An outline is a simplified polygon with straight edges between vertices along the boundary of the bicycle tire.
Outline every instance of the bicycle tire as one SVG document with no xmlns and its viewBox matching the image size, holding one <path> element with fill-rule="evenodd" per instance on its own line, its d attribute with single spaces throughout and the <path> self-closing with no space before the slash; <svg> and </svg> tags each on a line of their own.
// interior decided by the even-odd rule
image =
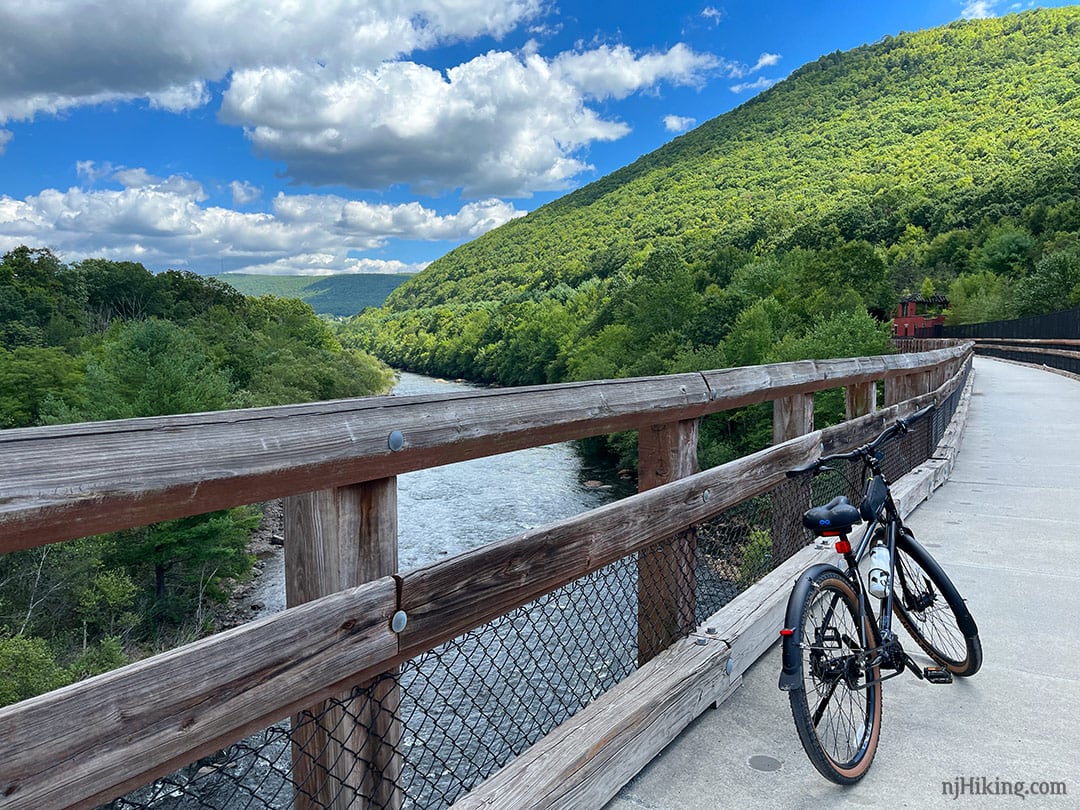
<svg viewBox="0 0 1080 810">
<path fill-rule="evenodd" d="M 879 666 L 869 666 L 861 651 L 873 646 L 871 629 L 867 618 L 862 632 L 858 632 L 859 616 L 857 597 L 848 581 L 838 569 L 827 569 L 816 574 L 798 613 L 802 686 L 788 691 L 796 728 L 805 751 L 814 766 L 825 778 L 842 785 L 855 784 L 865 775 L 875 755 L 881 729 L 882 701 Z"/>
<path fill-rule="evenodd" d="M 982 665 L 982 650 L 977 628 L 959 592 L 939 564 L 905 527 L 897 536 L 893 603 L 895 612 L 908 632 L 923 651 L 955 676 L 968 677 L 975 674 Z"/>
</svg>

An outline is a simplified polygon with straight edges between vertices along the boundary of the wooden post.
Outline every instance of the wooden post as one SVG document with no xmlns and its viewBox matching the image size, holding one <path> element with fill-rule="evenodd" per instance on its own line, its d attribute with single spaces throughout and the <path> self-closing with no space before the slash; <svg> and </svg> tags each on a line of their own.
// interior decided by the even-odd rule
<svg viewBox="0 0 1080 810">
<path fill-rule="evenodd" d="M 341 695 L 339 701 L 324 701 L 293 717 L 293 779 L 297 786 L 294 807 L 303 810 L 310 808 L 401 808 L 400 775 L 401 771 L 399 703 L 401 698 L 395 671 L 376 681 L 354 685 L 371 690 L 370 698 L 346 712 L 340 704 L 348 695 Z M 397 501 L 396 478 L 392 477 L 370 482 L 293 496 L 285 500 L 286 601 L 290 607 L 397 572 Z"/>
<path fill-rule="evenodd" d="M 772 496 L 771 536 L 772 544 L 772 566 L 776 565 L 791 556 L 803 542 L 803 531 L 798 521 L 778 508 L 778 501 L 791 497 L 808 508 L 811 494 L 810 481 L 808 477 L 805 481 L 792 481 L 777 489 Z M 773 433 L 774 445 L 791 439 L 814 431 L 814 394 L 809 392 L 777 400 L 773 404 Z"/>
<path fill-rule="evenodd" d="M 887 407 L 896 404 L 906 398 L 905 394 L 907 383 L 907 376 L 895 376 L 893 377 L 887 377 L 884 382 L 884 405 Z"/>
<path fill-rule="evenodd" d="M 642 665 L 692 631 L 696 624 L 696 533 L 690 528 L 661 544 L 642 550 L 638 556 L 638 665 Z M 638 490 L 644 491 L 696 473 L 698 469 L 697 452 L 698 420 L 692 419 L 675 423 L 655 425 L 639 430 L 638 461 Z"/>
<path fill-rule="evenodd" d="M 857 383 L 847 386 L 845 393 L 846 419 L 848 420 L 877 411 L 877 385 L 875 381 Z"/>
<path fill-rule="evenodd" d="M 778 444 L 789 439 L 812 432 L 814 428 L 814 394 L 809 392 L 773 401 L 773 443 Z"/>
</svg>

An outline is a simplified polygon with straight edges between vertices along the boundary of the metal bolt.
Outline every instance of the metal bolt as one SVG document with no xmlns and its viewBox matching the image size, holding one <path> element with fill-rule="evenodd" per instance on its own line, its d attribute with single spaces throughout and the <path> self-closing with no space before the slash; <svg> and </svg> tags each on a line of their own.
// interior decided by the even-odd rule
<svg viewBox="0 0 1080 810">
<path fill-rule="evenodd" d="M 718 630 L 714 627 L 709 627 L 706 629 L 706 633 L 710 635 L 716 635 L 717 631 Z"/>
<path fill-rule="evenodd" d="M 708 502 L 711 497 L 711 491 L 707 489 L 702 492 L 702 498 L 703 502 Z"/>
<path fill-rule="evenodd" d="M 405 611 L 399 610 L 393 615 L 391 623 L 391 629 L 396 633 L 401 633 L 405 628 L 407 624 L 408 618 Z"/>
<path fill-rule="evenodd" d="M 729 657 L 725 665 L 725 673 L 729 675 L 733 672 L 734 666 L 732 659 Z"/>
<path fill-rule="evenodd" d="M 704 646 L 708 643 L 707 639 L 701 638 L 700 637 L 695 639 L 695 644 L 699 646 Z"/>
<path fill-rule="evenodd" d="M 397 452 L 403 448 L 405 440 L 402 431 L 398 430 L 394 430 L 389 434 L 388 441 L 389 450 Z"/>
</svg>

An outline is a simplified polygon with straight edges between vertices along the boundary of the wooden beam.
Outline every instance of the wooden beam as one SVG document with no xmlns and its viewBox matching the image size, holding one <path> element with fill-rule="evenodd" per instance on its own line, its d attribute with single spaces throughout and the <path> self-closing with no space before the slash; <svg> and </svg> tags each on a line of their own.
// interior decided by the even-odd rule
<svg viewBox="0 0 1080 810">
<path fill-rule="evenodd" d="M 401 636 L 403 654 L 418 654 L 557 588 L 717 514 L 768 489 L 785 478 L 786 471 L 816 457 L 821 445 L 821 433 L 814 433 L 593 510 L 401 575 L 401 606 L 410 619 Z"/>
<path fill-rule="evenodd" d="M 789 439 L 812 432 L 814 428 L 814 394 L 810 392 L 793 395 L 782 399 L 775 400 L 773 404 L 773 444 L 778 444 Z"/>
<path fill-rule="evenodd" d="M 845 410 L 847 419 L 853 419 L 874 412 L 877 407 L 877 381 L 848 384 L 845 390 Z"/>
<path fill-rule="evenodd" d="M 970 351 L 970 344 L 931 352 L 846 360 L 808 361 L 658 377 L 478 391 L 432 397 L 380 397 L 254 409 L 0 431 L 0 455 L 5 462 L 0 485 L 0 553 L 321 489 L 391 477 L 408 471 L 540 445 L 688 419 L 745 405 L 926 369 Z"/>
<path fill-rule="evenodd" d="M 401 771 L 400 721 L 396 713 L 401 697 L 394 672 L 375 680 L 358 681 L 340 694 L 307 707 L 293 717 L 293 780 L 297 787 L 294 804 L 297 809 L 323 808 L 359 810 L 363 807 L 400 808 L 402 801 L 399 779 Z M 286 498 L 285 521 L 285 563 L 287 604 L 292 607 L 397 572 L 397 500 L 396 477 Z M 377 699 L 357 700 L 358 707 L 346 705 L 353 686 L 379 692 Z"/>
<path fill-rule="evenodd" d="M 690 527 L 659 543 L 640 550 L 638 558 L 638 661 L 640 665 L 691 631 L 696 619 L 696 532 Z M 698 473 L 697 447 L 698 435 L 698 420 L 685 420 L 673 424 L 655 425 L 639 430 L 638 475 L 638 491 L 644 491 Z"/>
<path fill-rule="evenodd" d="M 0 796 L 14 808 L 92 808 L 173 771 L 290 715 L 316 699 L 334 693 L 342 680 L 374 677 L 398 652 L 398 641 L 390 626 L 398 592 L 395 579 L 385 578 L 288 610 L 0 710 L 0 735 L 5 753 L 0 768 Z"/>
</svg>

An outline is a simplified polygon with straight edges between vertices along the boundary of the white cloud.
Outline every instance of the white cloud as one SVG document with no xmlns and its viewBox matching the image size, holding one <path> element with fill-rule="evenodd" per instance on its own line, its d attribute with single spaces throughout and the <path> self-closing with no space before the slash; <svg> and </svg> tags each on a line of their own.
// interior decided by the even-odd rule
<svg viewBox="0 0 1080 810">
<path fill-rule="evenodd" d="M 181 113 L 207 105 L 211 86 L 224 87 L 221 120 L 242 127 L 259 153 L 284 162 L 293 182 L 374 188 L 405 184 L 424 194 L 460 188 L 472 198 L 495 194 L 519 196 L 566 189 L 591 168 L 582 153 L 590 144 L 623 138 L 630 126 L 590 104 L 656 90 L 663 85 L 698 86 L 713 72 L 733 76 L 758 69 L 726 62 L 678 43 L 665 51 L 635 52 L 625 45 L 600 45 L 543 58 L 534 42 L 519 53 L 493 50 L 442 71 L 408 59 L 412 54 L 448 44 L 501 36 L 518 29 L 545 30 L 546 0 L 327 0 L 314 4 L 282 0 L 182 0 L 169 4 L 114 0 L 107 7 L 86 3 L 0 3 L 0 24 L 5 32 L 5 52 L 0 64 L 0 123 L 62 112 L 83 105 L 145 100 L 153 107 Z"/>
<path fill-rule="evenodd" d="M 685 117 L 674 115 L 668 115 L 663 118 L 664 125 L 666 130 L 677 133 L 686 131 L 696 124 L 696 119 L 691 117 Z"/>
<path fill-rule="evenodd" d="M 700 15 L 714 25 L 718 24 L 726 15 L 724 11 L 711 6 L 707 6 L 702 11 Z"/>
<path fill-rule="evenodd" d="M 747 91 L 758 91 L 766 89 L 777 83 L 779 79 L 772 79 L 765 77 L 759 77 L 755 82 L 739 83 L 730 87 L 731 91 L 740 94 Z"/>
<path fill-rule="evenodd" d="M 997 4 L 997 0 L 969 0 L 967 1 L 960 15 L 965 19 L 981 19 L 994 17 L 995 13 L 994 9 Z"/>
<path fill-rule="evenodd" d="M 321 62 L 330 71 L 361 64 L 371 67 L 424 48 L 485 35 L 498 38 L 540 14 L 542 0 L 503 0 L 495 5 L 487 0 L 323 0 L 318 3 L 298 3 L 287 0 L 185 0 L 172 3 L 148 3 L 143 0 L 114 0 L 105 6 L 95 3 L 3 3 L 0 7 L 0 28 L 5 35 L 4 59 L 0 67 L 0 121 L 29 119 L 38 113 L 54 113 L 77 105 L 143 98 L 167 110 L 184 110 L 207 103 L 206 81 L 222 80 L 233 69 Z"/>
<path fill-rule="evenodd" d="M 199 108 L 208 103 L 211 97 L 205 81 L 197 80 L 184 85 L 169 87 L 161 90 L 148 93 L 147 97 L 152 107 L 163 109 L 172 112 L 182 112 Z"/>
<path fill-rule="evenodd" d="M 753 66 L 749 66 L 743 63 L 733 62 L 726 63 L 725 70 L 725 75 L 731 78 L 743 78 L 758 72 L 764 68 L 772 66 L 778 63 L 782 57 L 778 54 L 765 52 L 760 55 L 757 61 Z"/>
<path fill-rule="evenodd" d="M 331 195 L 277 195 L 269 212 L 247 213 L 205 204 L 207 197 L 201 183 L 180 175 L 159 179 L 139 167 L 104 170 L 90 162 L 80 164 L 81 175 L 119 188 L 48 190 L 22 200 L 0 195 L 0 252 L 24 244 L 46 244 L 70 261 L 91 256 L 136 259 L 158 269 L 185 266 L 215 271 L 224 258 L 231 270 L 270 267 L 279 272 L 367 272 L 405 272 L 420 266 L 356 256 L 385 246 L 392 240 L 459 242 L 474 237 L 525 213 L 500 200 L 474 201 L 447 215 L 417 204 L 373 204 Z"/>
<path fill-rule="evenodd" d="M 7 145 L 13 136 L 13 133 L 8 130 L 0 129 L 0 157 L 4 154 Z"/>
<path fill-rule="evenodd" d="M 229 183 L 229 188 L 231 192 L 234 206 L 241 207 L 254 202 L 260 199 L 262 194 L 262 189 L 255 185 L 247 181 L 233 181 Z"/>
<path fill-rule="evenodd" d="M 774 54 L 765 52 L 760 55 L 758 60 L 754 67 L 750 71 L 755 72 L 763 68 L 777 64 L 782 57 L 778 54 Z"/>
<path fill-rule="evenodd" d="M 677 85 L 699 85 L 703 80 L 704 74 L 720 64 L 713 55 L 696 53 L 680 42 L 664 53 L 656 52 L 638 55 L 625 45 L 610 46 L 602 45 L 590 51 L 564 53 L 555 58 L 552 67 L 573 85 L 592 98 L 601 99 L 610 97 L 620 99 L 640 90 L 654 87 L 662 81 Z"/>
<path fill-rule="evenodd" d="M 231 272 L 239 272 L 262 275 L 290 275 L 319 276 L 337 274 L 375 273 L 380 274 L 407 274 L 416 273 L 428 266 L 428 262 L 410 264 L 395 260 L 383 260 L 342 257 L 329 253 L 317 253 L 313 254 L 299 254 L 267 263 L 249 265 L 241 271 L 227 271 L 226 276 Z"/>
<path fill-rule="evenodd" d="M 404 183 L 424 193 L 460 188 L 468 196 L 504 195 L 525 196 L 535 191 L 561 190 L 588 168 L 575 154 L 591 142 L 621 139 L 630 130 L 623 122 L 608 120 L 586 105 L 586 99 L 621 98 L 664 82 L 693 85 L 717 60 L 678 44 L 665 53 L 634 54 L 629 48 L 602 46 L 591 51 L 563 53 L 550 61 L 535 53 L 488 52 L 443 73 L 413 62 L 387 62 L 372 70 L 362 69 L 331 79 L 314 69 L 266 68 L 237 71 L 223 97 L 222 118 L 243 126 L 259 152 L 288 164 L 291 177 L 315 184 L 344 183 L 366 189 Z"/>
</svg>

